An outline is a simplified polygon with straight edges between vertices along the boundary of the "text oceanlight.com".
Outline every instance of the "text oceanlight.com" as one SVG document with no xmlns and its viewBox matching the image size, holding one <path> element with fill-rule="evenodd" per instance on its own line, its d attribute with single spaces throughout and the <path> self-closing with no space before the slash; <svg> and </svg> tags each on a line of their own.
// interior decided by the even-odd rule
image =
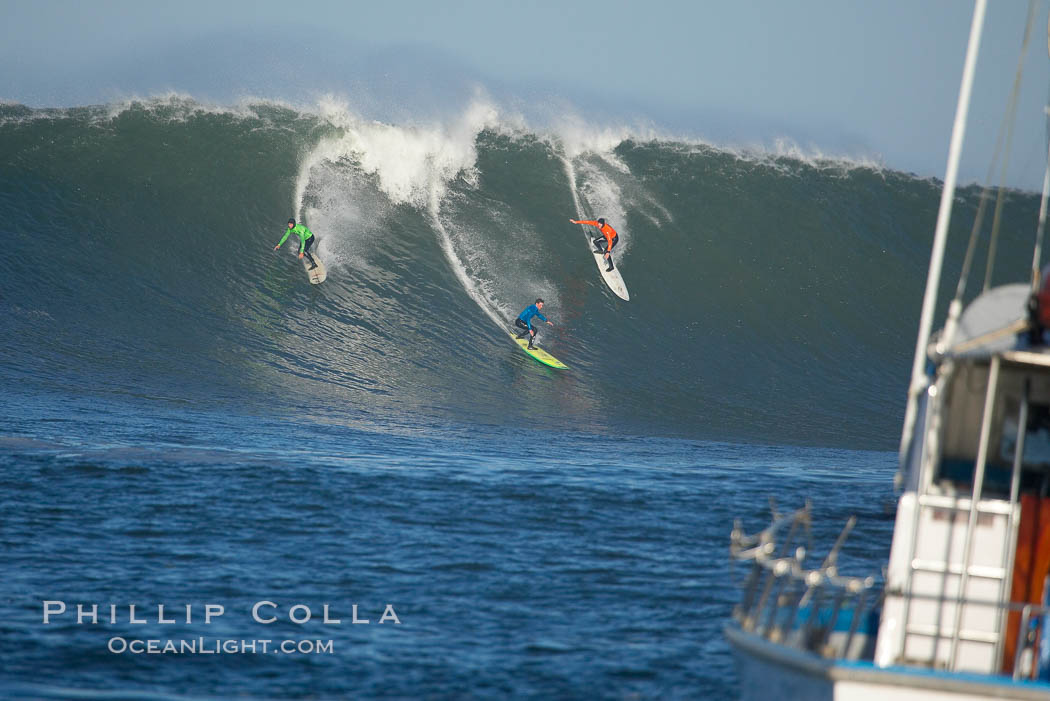
<svg viewBox="0 0 1050 701">
<path fill-rule="evenodd" d="M 333 640 L 279 640 L 259 639 L 255 640 L 198 638 L 173 640 L 144 639 L 126 639 L 122 637 L 114 637 L 109 640 L 107 647 L 110 652 L 116 654 L 265 654 L 269 653 L 291 655 L 298 654 L 332 654 L 334 650 Z"/>
</svg>

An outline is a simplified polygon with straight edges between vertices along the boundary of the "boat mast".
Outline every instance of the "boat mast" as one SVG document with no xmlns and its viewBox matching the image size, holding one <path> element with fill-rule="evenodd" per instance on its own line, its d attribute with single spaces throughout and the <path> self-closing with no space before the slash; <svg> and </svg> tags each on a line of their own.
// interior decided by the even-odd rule
<svg viewBox="0 0 1050 701">
<path fill-rule="evenodd" d="M 948 160 L 936 226 L 915 352 L 899 454 L 898 486 L 904 471 L 904 465 L 913 440 L 919 394 L 926 390 L 928 382 L 925 370 L 927 352 L 942 268 L 948 229 L 956 185 L 958 168 L 965 132 L 970 98 L 986 7 L 986 0 L 975 0 L 975 5 L 956 113 L 950 144 Z"/>
</svg>

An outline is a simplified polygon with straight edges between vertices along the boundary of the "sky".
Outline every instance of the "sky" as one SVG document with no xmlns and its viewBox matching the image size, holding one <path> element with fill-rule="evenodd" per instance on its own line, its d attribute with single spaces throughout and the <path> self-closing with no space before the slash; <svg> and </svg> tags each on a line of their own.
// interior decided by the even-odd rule
<svg viewBox="0 0 1050 701">
<path fill-rule="evenodd" d="M 465 108 L 475 88 L 535 119 L 571 109 L 595 125 L 644 124 L 665 135 L 700 139 L 724 146 L 770 148 L 793 143 L 805 153 L 870 160 L 924 176 L 943 177 L 973 5 L 965 0 L 681 0 L 368 0 L 274 2 L 267 0 L 0 0 L 0 100 L 38 107 L 96 104 L 176 92 L 223 105 L 247 97 L 277 99 L 308 107 L 324 95 L 339 96 L 364 115 L 391 120 L 421 118 Z M 986 182 L 1019 58 L 1028 6 L 1023 0 L 993 0 L 989 5 L 961 174 L 964 182 Z M 1041 188 L 1047 150 L 1044 108 L 1048 98 L 1047 4 L 1038 4 L 1026 63 L 1007 184 L 1033 190 Z"/>
</svg>

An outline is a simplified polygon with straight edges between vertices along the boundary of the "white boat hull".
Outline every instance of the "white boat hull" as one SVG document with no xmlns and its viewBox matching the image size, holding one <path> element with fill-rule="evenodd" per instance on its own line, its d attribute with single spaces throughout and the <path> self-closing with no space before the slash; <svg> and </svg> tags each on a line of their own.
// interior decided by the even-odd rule
<svg viewBox="0 0 1050 701">
<path fill-rule="evenodd" d="M 737 663 L 741 701 L 947 701 L 986 701 L 991 698 L 1027 701 L 1044 701 L 1050 697 L 1050 684 L 1031 681 L 1013 681 L 1007 677 L 967 674 L 956 674 L 903 667 L 879 668 L 868 662 L 856 662 L 822 658 L 814 654 L 767 641 L 732 624 L 726 625 L 725 634 Z"/>
</svg>

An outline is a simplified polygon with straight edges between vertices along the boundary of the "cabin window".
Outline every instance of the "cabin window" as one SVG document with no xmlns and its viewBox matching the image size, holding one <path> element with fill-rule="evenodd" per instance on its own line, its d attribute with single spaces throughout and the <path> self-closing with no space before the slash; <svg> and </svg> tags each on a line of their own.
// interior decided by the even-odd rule
<svg viewBox="0 0 1050 701">
<path fill-rule="evenodd" d="M 1004 364 L 1000 372 L 990 427 L 988 457 L 982 493 L 987 497 L 1009 497 L 1015 449 L 1018 443 L 1020 412 L 1027 387 L 1028 405 L 1020 487 L 1022 492 L 1042 489 L 1044 480 L 1050 475 L 1050 375 L 1041 368 Z M 933 479 L 963 493 L 972 489 L 990 368 L 983 364 L 965 364 L 956 367 L 949 385 L 943 430 L 943 453 Z"/>
<path fill-rule="evenodd" d="M 1027 427 L 1024 439 L 1024 454 L 1022 464 L 1025 469 L 1050 469 L 1050 405 L 1039 405 L 1029 404 Z M 1019 406 L 1007 408 L 1002 427 L 1002 437 L 999 450 L 999 459 L 1012 466 L 1018 437 Z M 1010 402 L 1007 404 L 1020 404 L 1017 402 Z"/>
</svg>

